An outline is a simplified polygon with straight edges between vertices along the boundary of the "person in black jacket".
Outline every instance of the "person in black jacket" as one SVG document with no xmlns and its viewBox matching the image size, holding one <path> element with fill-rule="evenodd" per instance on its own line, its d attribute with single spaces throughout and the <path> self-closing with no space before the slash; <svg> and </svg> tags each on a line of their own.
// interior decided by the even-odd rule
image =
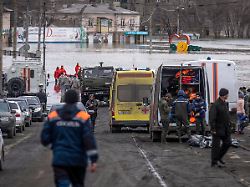
<svg viewBox="0 0 250 187">
<path fill-rule="evenodd" d="M 45 112 L 47 103 L 47 95 L 44 90 L 43 88 L 43 84 L 39 84 L 39 92 L 35 95 L 38 97 L 43 109 L 43 112 Z"/>
<path fill-rule="evenodd" d="M 83 187 L 86 170 L 89 160 L 90 162 L 90 169 L 92 172 L 96 171 L 96 163 L 98 159 L 98 156 L 95 138 L 91 130 L 90 117 L 88 113 L 79 109 L 76 104 L 78 101 L 78 93 L 74 90 L 68 90 L 65 94 L 65 103 L 66 103 L 63 107 L 51 112 L 48 116 L 48 119 L 45 123 L 41 135 L 41 143 L 45 146 L 52 144 L 51 148 L 53 152 L 53 159 L 52 164 L 54 172 L 55 182 L 57 187 L 69 187 L 71 183 L 73 187 Z"/>
<path fill-rule="evenodd" d="M 184 90 L 179 90 L 177 96 L 178 97 L 173 103 L 172 109 L 172 113 L 175 117 L 176 118 L 177 130 L 178 135 L 179 143 L 182 143 L 181 137 L 182 135 L 182 125 L 184 125 L 187 134 L 189 139 L 191 136 L 191 132 L 189 127 L 189 123 L 188 116 L 191 110 L 191 106 L 189 102 L 186 98 L 186 94 L 185 94 Z"/>
<path fill-rule="evenodd" d="M 228 97 L 229 92 L 227 89 L 223 88 L 219 91 L 219 97 L 211 107 L 209 113 L 209 120 L 211 129 L 212 137 L 212 145 L 211 156 L 212 160 L 211 165 L 213 167 L 223 167 L 225 163 L 222 159 L 228 150 L 231 144 L 230 120 L 229 117 L 229 109 L 228 105 L 226 101 Z M 221 142 L 222 140 L 222 144 L 221 146 Z"/>
</svg>

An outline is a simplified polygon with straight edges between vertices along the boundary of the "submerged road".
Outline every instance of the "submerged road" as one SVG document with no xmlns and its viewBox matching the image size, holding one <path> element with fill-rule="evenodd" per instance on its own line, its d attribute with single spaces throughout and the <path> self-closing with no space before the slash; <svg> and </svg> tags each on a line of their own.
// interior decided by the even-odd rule
<svg viewBox="0 0 250 187">
<path fill-rule="evenodd" d="M 100 155 L 100 159 L 98 163 L 98 170 L 95 174 L 87 173 L 86 186 L 93 187 L 108 187 L 112 186 L 123 187 L 183 187 L 198 186 L 231 187 L 250 186 L 250 146 L 246 143 L 250 141 L 250 130 L 247 129 L 246 134 L 238 137 L 242 146 L 241 148 L 231 148 L 225 158 L 227 163 L 227 167 L 223 169 L 213 168 L 210 167 L 210 149 L 204 149 L 189 147 L 186 143 L 180 144 L 176 142 L 169 142 L 166 144 L 155 143 L 151 142 L 149 136 L 144 129 L 131 130 L 125 129 L 120 133 L 110 134 L 108 124 L 108 108 L 100 108 L 98 116 L 96 131 L 95 135 L 97 140 Z M 33 123 L 33 126 L 27 128 L 22 134 L 18 133 L 14 139 L 9 139 L 5 138 L 6 150 L 6 158 L 4 171 L 0 172 L 0 187 L 49 187 L 53 186 L 53 174 L 50 166 L 51 158 L 51 150 L 40 145 L 40 134 L 43 123 Z"/>
</svg>

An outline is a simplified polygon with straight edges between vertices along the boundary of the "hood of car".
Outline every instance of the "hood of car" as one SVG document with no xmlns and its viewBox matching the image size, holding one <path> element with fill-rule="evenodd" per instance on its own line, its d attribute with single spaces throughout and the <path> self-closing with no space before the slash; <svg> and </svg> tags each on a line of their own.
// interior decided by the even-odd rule
<svg viewBox="0 0 250 187">
<path fill-rule="evenodd" d="M 36 108 L 41 107 L 40 105 L 29 105 L 29 108 L 33 109 L 32 110 Z"/>
</svg>

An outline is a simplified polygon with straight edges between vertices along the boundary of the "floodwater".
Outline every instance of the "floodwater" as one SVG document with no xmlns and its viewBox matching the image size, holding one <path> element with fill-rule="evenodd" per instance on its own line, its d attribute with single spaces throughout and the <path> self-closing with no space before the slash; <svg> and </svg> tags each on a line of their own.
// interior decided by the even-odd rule
<svg viewBox="0 0 250 187">
<path fill-rule="evenodd" d="M 250 40 L 214 40 L 209 41 L 197 41 L 193 42 L 194 45 L 198 45 L 202 47 L 217 49 L 238 49 L 247 50 L 244 52 L 216 52 L 216 50 L 211 52 L 205 51 L 192 54 L 170 54 L 166 52 L 153 50 L 151 54 L 147 50 L 135 45 L 123 45 L 115 46 L 110 44 L 106 45 L 83 44 L 83 47 L 79 44 L 46 44 L 46 71 L 51 74 L 51 81 L 53 81 L 53 73 L 57 66 L 65 65 L 64 66 L 68 74 L 74 74 L 74 68 L 77 62 L 83 67 L 95 66 L 99 65 L 99 62 L 104 62 L 105 66 L 121 67 L 125 69 L 132 69 L 133 67 L 142 68 L 148 67 L 155 70 L 162 64 L 178 64 L 193 60 L 205 59 L 210 56 L 212 59 L 231 60 L 236 62 L 237 66 L 239 83 L 246 86 L 250 86 L 250 79 L 249 75 L 250 71 Z M 3 69 L 5 70 L 11 65 L 11 57 L 4 56 L 4 60 Z M 48 91 L 53 95 L 53 90 L 51 85 Z M 31 50 L 35 51 L 36 45 L 31 45 Z M 56 94 L 56 101 L 60 98 L 58 94 Z"/>
</svg>

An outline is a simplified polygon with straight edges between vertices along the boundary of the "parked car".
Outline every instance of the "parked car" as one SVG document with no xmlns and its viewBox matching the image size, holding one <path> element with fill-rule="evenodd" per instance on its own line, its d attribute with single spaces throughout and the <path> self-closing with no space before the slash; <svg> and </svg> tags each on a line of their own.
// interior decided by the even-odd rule
<svg viewBox="0 0 250 187">
<path fill-rule="evenodd" d="M 15 112 L 16 122 L 16 127 L 19 131 L 20 133 L 25 130 L 25 114 L 21 109 L 20 104 L 19 106 L 18 102 L 14 101 L 9 101 L 9 104 L 12 111 L 13 109 L 16 113 Z"/>
<path fill-rule="evenodd" d="M 57 104 L 53 104 L 51 107 L 49 112 L 55 111 L 55 110 L 60 108 L 64 106 L 66 104 L 64 103 L 55 103 Z M 85 107 L 82 102 L 77 102 L 77 106 L 80 110 L 87 111 Z"/>
<path fill-rule="evenodd" d="M 4 170 L 3 169 L 4 161 L 4 142 L 2 132 L 0 128 L 0 171 Z"/>
<path fill-rule="evenodd" d="M 32 121 L 38 121 L 42 122 L 44 118 L 43 113 L 42 105 L 41 104 L 38 97 L 34 96 L 22 96 L 17 98 L 23 98 L 27 99 L 29 106 L 29 107 L 32 111 Z"/>
<path fill-rule="evenodd" d="M 32 122 L 32 111 L 29 107 L 29 105 L 27 99 L 23 98 L 9 98 L 6 100 L 10 101 L 14 101 L 18 102 L 19 106 L 20 104 L 21 109 L 23 112 L 25 116 L 25 122 L 26 126 L 31 126 Z"/>
<path fill-rule="evenodd" d="M 3 133 L 7 133 L 9 138 L 13 138 L 15 136 L 16 132 L 16 122 L 15 111 L 10 109 L 10 106 L 7 100 L 1 99 L 0 100 L 0 128 Z"/>
</svg>

